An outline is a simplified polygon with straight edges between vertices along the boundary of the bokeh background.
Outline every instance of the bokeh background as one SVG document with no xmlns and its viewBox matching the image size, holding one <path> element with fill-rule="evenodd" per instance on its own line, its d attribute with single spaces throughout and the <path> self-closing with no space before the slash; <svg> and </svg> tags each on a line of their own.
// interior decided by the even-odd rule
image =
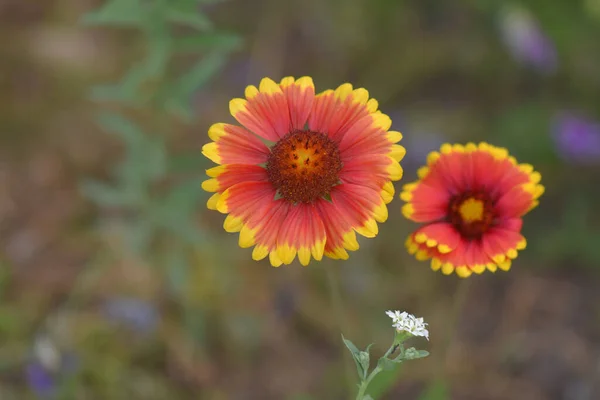
<svg viewBox="0 0 600 400">
<path fill-rule="evenodd" d="M 0 15 L 0 399 L 285 399 L 294 400 L 354 398 L 354 367 L 341 342 L 340 332 L 362 348 L 374 341 L 373 358 L 382 355 L 393 335 L 386 309 L 408 310 L 429 322 L 431 342 L 414 340 L 414 345 L 431 351 L 431 357 L 406 364 L 376 381 L 372 390 L 383 399 L 540 399 L 593 400 L 600 395 L 600 0 L 457 1 L 413 0 L 232 0 L 228 1 L 164 0 L 1 0 Z M 200 184 L 211 163 L 199 154 L 211 123 L 234 120 L 228 115 L 228 101 L 265 76 L 277 79 L 289 75 L 312 75 L 319 91 L 347 82 L 367 88 L 403 135 L 405 177 L 396 187 L 413 180 L 427 153 L 445 142 L 485 141 L 506 147 L 522 162 L 534 164 L 547 189 L 539 207 L 525 217 L 524 231 L 529 243 L 509 272 L 487 273 L 464 280 L 434 272 L 404 252 L 404 239 L 414 226 L 401 217 L 398 197 L 390 205 L 390 216 L 375 239 L 360 239 L 361 249 L 344 262 L 327 260 L 304 268 L 297 264 L 276 269 L 250 259 L 250 250 L 237 247 L 237 236 L 222 231 L 223 215 L 207 210 Z"/>
</svg>

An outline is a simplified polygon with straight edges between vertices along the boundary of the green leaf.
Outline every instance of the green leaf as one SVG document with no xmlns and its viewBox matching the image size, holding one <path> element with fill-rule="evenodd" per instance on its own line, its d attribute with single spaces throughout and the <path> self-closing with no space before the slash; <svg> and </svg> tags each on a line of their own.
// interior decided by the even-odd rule
<svg viewBox="0 0 600 400">
<path fill-rule="evenodd" d="M 140 98 L 139 89 L 147 77 L 148 76 L 146 66 L 142 63 L 140 63 L 131 67 L 127 74 L 122 78 L 120 82 L 112 84 L 97 85 L 93 87 L 90 92 L 90 98 L 95 101 L 114 101 L 127 103 L 131 103 L 137 105 L 140 103 Z"/>
<path fill-rule="evenodd" d="M 214 51 L 200 61 L 179 79 L 175 82 L 170 90 L 166 94 L 166 98 L 165 105 L 167 109 L 178 113 L 187 119 L 192 119 L 191 102 L 191 95 L 195 92 L 209 80 L 224 64 L 226 60 L 226 55 L 221 52 Z"/>
<path fill-rule="evenodd" d="M 172 173 L 183 173 L 188 172 L 197 173 L 198 171 L 202 171 L 207 167 L 208 161 L 206 157 L 196 150 L 184 154 L 172 155 L 169 159 L 168 170 Z"/>
<path fill-rule="evenodd" d="M 173 93 L 175 97 L 188 99 L 196 90 L 208 82 L 211 77 L 222 68 L 226 60 L 226 55 L 222 52 L 213 51 L 194 66 L 175 83 Z"/>
<path fill-rule="evenodd" d="M 215 49 L 228 52 L 239 49 L 243 42 L 240 36 L 232 33 L 220 32 L 213 32 L 194 35 L 184 36 L 173 39 L 173 52 L 196 52 L 208 49 Z"/>
<path fill-rule="evenodd" d="M 429 356 L 431 354 L 427 351 L 423 350 L 419 350 L 418 352 L 419 354 L 418 358 L 424 358 Z"/>
<path fill-rule="evenodd" d="M 167 20 L 194 28 L 199 30 L 206 31 L 213 28 L 212 22 L 203 14 L 199 10 L 197 6 L 191 7 L 185 5 L 172 2 L 172 7 L 168 8 L 166 16 Z"/>
<path fill-rule="evenodd" d="M 92 88 L 90 96 L 94 101 L 119 101 L 138 105 L 147 98 L 156 95 L 151 86 L 144 92 L 144 85 L 153 83 L 157 84 L 162 78 L 165 72 L 171 53 L 171 39 L 168 34 L 157 28 L 150 35 L 149 41 L 151 45 L 147 56 L 145 60 L 131 67 L 125 76 L 117 83 L 113 84 L 99 85 Z"/>
<path fill-rule="evenodd" d="M 373 342 L 366 347 L 365 351 L 361 351 L 359 354 L 359 361 L 361 364 L 362 369 L 364 373 L 364 374 L 362 378 L 366 379 L 370 366 L 370 357 L 369 353 L 370 349 L 373 345 Z"/>
<path fill-rule="evenodd" d="M 80 190 L 84 196 L 90 199 L 99 206 L 106 207 L 120 207 L 129 206 L 135 203 L 135 200 L 126 192 L 119 190 L 119 188 L 95 181 L 84 181 L 80 186 Z"/>
<path fill-rule="evenodd" d="M 378 366 L 384 370 L 385 371 L 390 371 L 395 369 L 397 365 L 401 363 L 403 361 L 399 360 L 389 359 L 385 357 L 383 357 L 378 360 Z"/>
<path fill-rule="evenodd" d="M 363 368 L 360 359 L 360 351 L 351 341 L 344 338 L 343 334 L 342 333 L 342 338 L 344 343 L 351 353 L 356 365 L 358 374 L 362 381 L 366 375 L 367 370 L 366 372 Z"/>
<path fill-rule="evenodd" d="M 110 133 L 114 134 L 125 143 L 126 151 L 126 155 L 124 161 L 116 167 L 116 172 L 123 185 L 138 196 L 139 193 L 145 191 L 144 187 L 150 182 L 162 177 L 166 173 L 167 167 L 167 161 L 166 146 L 163 138 L 159 137 L 155 137 L 145 134 L 139 126 L 130 120 L 117 114 L 111 113 L 103 113 L 98 118 L 98 123 Z"/>
<path fill-rule="evenodd" d="M 136 160 L 140 163 L 139 167 L 143 170 L 143 175 L 146 181 L 153 181 L 162 177 L 166 174 L 167 168 L 167 151 L 165 141 L 162 137 L 154 136 L 146 136 L 146 139 L 141 147 L 136 152 Z"/>
<path fill-rule="evenodd" d="M 146 256 L 148 253 L 149 247 L 157 232 L 156 229 L 156 224 L 149 218 L 142 218 L 144 217 L 136 219 L 135 223 L 129 223 L 128 228 L 127 244 L 135 253 L 142 256 Z"/>
<path fill-rule="evenodd" d="M 120 115 L 112 113 L 103 113 L 98 116 L 97 121 L 99 125 L 106 129 L 108 133 L 116 134 L 121 140 L 123 140 L 128 147 L 137 147 L 141 146 L 143 141 L 144 141 L 145 135 L 142 129 L 136 124 L 130 120 Z"/>
<path fill-rule="evenodd" d="M 84 15 L 81 22 L 86 25 L 108 25 L 133 26 L 140 25 L 144 19 L 144 8 L 141 0 L 108 0 L 100 8 Z"/>
<path fill-rule="evenodd" d="M 172 40 L 167 27 L 161 24 L 157 24 L 149 34 L 151 36 L 148 38 L 150 45 L 148 54 L 143 64 L 143 67 L 145 78 L 158 77 L 164 74 L 168 62 L 171 55 Z"/>
<path fill-rule="evenodd" d="M 160 220 L 161 225 L 185 241 L 191 244 L 198 244 L 204 242 L 206 238 L 204 233 L 196 224 L 193 216 L 199 203 L 207 196 L 205 191 L 201 187 L 200 183 L 194 180 L 183 183 L 172 189 L 160 202 L 155 213 Z"/>
<path fill-rule="evenodd" d="M 364 396 L 362 400 L 374 400 L 371 396 L 367 394 L 367 395 Z"/>
</svg>

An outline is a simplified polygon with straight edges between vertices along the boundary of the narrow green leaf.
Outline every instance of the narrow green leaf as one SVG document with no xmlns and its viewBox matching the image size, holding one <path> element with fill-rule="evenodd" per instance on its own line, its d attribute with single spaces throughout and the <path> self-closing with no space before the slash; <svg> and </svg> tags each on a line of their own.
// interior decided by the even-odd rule
<svg viewBox="0 0 600 400">
<path fill-rule="evenodd" d="M 98 116 L 97 121 L 99 125 L 106 129 L 108 133 L 115 134 L 129 146 L 134 147 L 139 147 L 144 139 L 145 135 L 141 128 L 136 124 L 128 119 L 118 114 L 110 113 L 103 113 Z"/>
<path fill-rule="evenodd" d="M 140 97 L 139 89 L 142 84 L 149 76 L 147 64 L 140 63 L 131 67 L 127 74 L 122 78 L 120 82 L 112 84 L 98 85 L 92 88 L 90 95 L 91 99 L 95 101 L 115 101 L 135 104 L 136 105 L 140 103 Z"/>
<path fill-rule="evenodd" d="M 84 196 L 90 199 L 99 206 L 106 207 L 120 207 L 129 206 L 134 203 L 133 199 L 126 193 L 113 186 L 110 186 L 106 184 L 94 181 L 84 181 L 80 186 L 80 190 Z"/>
<path fill-rule="evenodd" d="M 150 46 L 148 55 L 143 64 L 144 78 L 158 78 L 164 74 L 167 64 L 171 55 L 172 40 L 170 35 L 166 26 L 165 26 L 152 32 L 151 36 L 149 39 Z"/>
<path fill-rule="evenodd" d="M 342 333 L 342 338 L 344 343 L 348 349 L 349 349 L 353 356 L 357 356 L 360 352 L 360 350 L 349 340 L 345 339 L 345 338 Z"/>
<path fill-rule="evenodd" d="M 370 368 L 370 355 L 369 353 L 370 349 L 373 345 L 373 342 L 366 347 L 365 351 L 360 351 L 359 354 L 359 361 L 361 364 L 362 369 L 363 373 L 362 379 L 366 379 L 368 372 Z"/>
<path fill-rule="evenodd" d="M 173 39 L 173 52 L 196 52 L 208 49 L 217 49 L 224 52 L 238 50 L 243 42 L 240 36 L 232 33 L 220 32 L 212 32 L 201 34 L 184 36 Z"/>
<path fill-rule="evenodd" d="M 155 137 L 147 136 L 143 146 L 137 152 L 139 162 L 144 171 L 144 177 L 149 181 L 153 181 L 164 176 L 167 170 L 167 152 L 165 140 L 161 137 L 153 136 Z"/>
<path fill-rule="evenodd" d="M 187 243 L 196 245 L 206 241 L 206 236 L 203 230 L 197 226 L 193 217 L 199 204 L 203 203 L 207 196 L 199 182 L 195 180 L 183 183 L 172 189 L 164 198 L 160 200 L 155 213 L 160 219 L 161 225 L 171 233 Z"/>
<path fill-rule="evenodd" d="M 143 217 L 137 219 L 134 223 L 130 223 L 127 227 L 128 229 L 127 244 L 135 253 L 143 256 L 147 255 L 150 246 L 157 232 L 155 223 L 151 218 Z"/>
<path fill-rule="evenodd" d="M 384 370 L 385 371 L 390 371 L 395 369 L 397 364 L 401 362 L 402 361 L 397 361 L 383 357 L 378 360 L 378 366 Z"/>
<path fill-rule="evenodd" d="M 188 99 L 191 95 L 208 81 L 216 72 L 222 68 L 226 60 L 226 55 L 222 52 L 213 51 L 197 63 L 175 83 L 173 93 L 174 97 Z"/>
<path fill-rule="evenodd" d="M 364 379 L 366 372 L 363 368 L 360 359 L 360 350 L 349 340 L 345 339 L 343 335 L 342 336 L 343 342 L 350 351 L 352 355 L 354 361 L 356 365 L 358 374 L 361 379 Z"/>
<path fill-rule="evenodd" d="M 89 12 L 82 17 L 81 22 L 86 25 L 101 25 L 136 26 L 141 24 L 144 18 L 144 8 L 141 0 L 108 0 L 99 9 Z"/>
<path fill-rule="evenodd" d="M 203 31 L 207 31 L 213 28 L 213 25 L 206 15 L 203 14 L 199 11 L 197 6 L 191 9 L 176 4 L 178 3 L 172 2 L 173 6 L 167 10 L 166 18 L 172 22 L 191 27 Z"/>
<path fill-rule="evenodd" d="M 140 105 L 146 98 L 156 95 L 152 89 L 144 91 L 144 84 L 160 81 L 164 75 L 171 53 L 171 39 L 166 30 L 155 27 L 150 33 L 148 54 L 145 60 L 132 66 L 119 83 L 95 86 L 91 91 L 91 98 L 96 101 L 118 101 Z"/>
<path fill-rule="evenodd" d="M 173 155 L 168 159 L 169 163 L 168 168 L 169 172 L 174 173 L 182 173 L 189 172 L 198 173 L 198 171 L 202 171 L 206 168 L 208 163 L 206 157 L 196 150 L 190 152 L 185 154 Z"/>
<path fill-rule="evenodd" d="M 211 53 L 199 62 L 173 84 L 172 88 L 166 93 L 165 107 L 169 110 L 177 113 L 189 120 L 192 120 L 191 99 L 191 95 L 195 92 L 209 80 L 224 64 L 226 60 L 226 55 L 221 52 L 216 51 Z"/>
</svg>

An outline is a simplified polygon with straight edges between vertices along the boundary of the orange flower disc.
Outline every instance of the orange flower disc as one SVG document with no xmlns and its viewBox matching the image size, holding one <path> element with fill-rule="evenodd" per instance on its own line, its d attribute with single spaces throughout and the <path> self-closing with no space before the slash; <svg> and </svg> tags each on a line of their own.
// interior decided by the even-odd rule
<svg viewBox="0 0 600 400">
<path fill-rule="evenodd" d="M 268 158 L 266 169 L 269 179 L 282 197 L 293 203 L 309 203 L 329 194 L 330 190 L 339 182 L 339 173 L 342 168 L 340 154 L 337 144 L 326 135 L 318 132 L 306 131 L 295 131 L 287 134 L 271 148 L 271 153 Z"/>
</svg>

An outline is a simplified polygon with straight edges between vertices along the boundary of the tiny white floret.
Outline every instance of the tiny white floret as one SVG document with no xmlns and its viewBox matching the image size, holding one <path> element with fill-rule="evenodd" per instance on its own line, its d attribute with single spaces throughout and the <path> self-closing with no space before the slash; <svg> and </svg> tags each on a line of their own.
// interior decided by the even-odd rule
<svg viewBox="0 0 600 400">
<path fill-rule="evenodd" d="M 406 312 L 394 311 L 386 311 L 386 314 L 392 319 L 393 323 L 393 327 L 399 332 L 404 331 L 409 333 L 415 336 L 420 336 L 424 337 L 429 341 L 429 333 L 426 327 L 428 324 L 424 322 L 423 318 L 417 318 L 413 315 Z"/>
</svg>

